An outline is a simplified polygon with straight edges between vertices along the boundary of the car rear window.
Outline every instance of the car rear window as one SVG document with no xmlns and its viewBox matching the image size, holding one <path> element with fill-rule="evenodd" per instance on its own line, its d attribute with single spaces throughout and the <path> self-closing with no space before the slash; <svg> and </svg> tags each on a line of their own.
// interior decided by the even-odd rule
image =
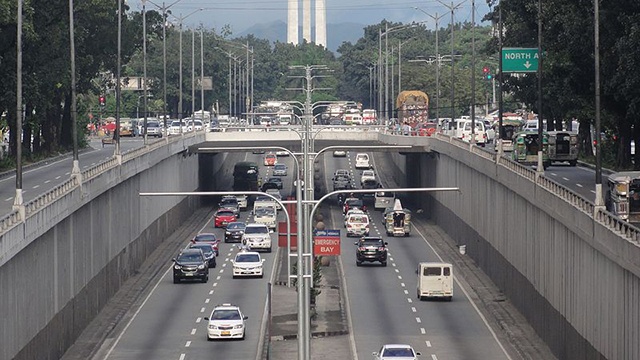
<svg viewBox="0 0 640 360">
<path fill-rule="evenodd" d="M 197 241 L 216 241 L 216 236 L 213 234 L 197 234 L 194 240 Z"/>
<path fill-rule="evenodd" d="M 426 267 L 423 274 L 426 276 L 440 276 L 442 272 L 441 269 L 442 271 L 441 267 Z"/>
<path fill-rule="evenodd" d="M 227 225 L 227 230 L 234 230 L 239 229 L 243 229 L 247 226 L 243 223 L 238 223 L 234 222 Z"/>
<path fill-rule="evenodd" d="M 228 211 L 224 210 L 226 211 L 219 211 L 215 214 L 218 216 L 234 216 L 234 212 L 232 211 Z"/>
<path fill-rule="evenodd" d="M 382 240 L 364 240 L 360 242 L 361 246 L 381 246 L 382 244 Z"/>
</svg>

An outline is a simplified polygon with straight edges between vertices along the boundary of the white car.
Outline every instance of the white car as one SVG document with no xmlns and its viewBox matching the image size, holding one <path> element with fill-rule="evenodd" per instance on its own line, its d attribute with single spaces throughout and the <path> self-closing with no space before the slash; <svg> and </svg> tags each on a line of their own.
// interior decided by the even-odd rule
<svg viewBox="0 0 640 360">
<path fill-rule="evenodd" d="M 277 212 L 275 206 L 262 206 L 260 207 L 254 208 L 253 219 L 256 224 L 262 224 L 266 225 L 270 229 L 276 229 L 276 217 Z"/>
<path fill-rule="evenodd" d="M 237 195 L 235 196 L 238 202 L 238 206 L 241 211 L 244 210 L 246 210 L 248 206 L 248 199 L 246 195 Z"/>
<path fill-rule="evenodd" d="M 197 120 L 193 121 L 190 121 L 187 127 L 187 131 L 201 131 L 203 128 L 203 124 L 201 120 Z"/>
<path fill-rule="evenodd" d="M 369 222 L 369 217 L 364 213 L 353 213 L 347 217 L 345 222 L 345 226 L 347 230 L 347 237 L 356 236 L 368 236 L 370 231 Z"/>
<path fill-rule="evenodd" d="M 276 156 L 289 156 L 289 152 L 284 150 L 279 150 L 275 152 Z"/>
<path fill-rule="evenodd" d="M 345 157 L 347 156 L 347 152 L 344 150 L 334 150 L 333 153 L 333 157 Z"/>
<path fill-rule="evenodd" d="M 251 223 L 246 226 L 242 239 L 242 243 L 252 249 L 262 249 L 271 252 L 272 248 L 272 243 L 271 238 L 270 231 L 267 225 L 255 223 Z"/>
<path fill-rule="evenodd" d="M 400 344 L 387 344 L 382 346 L 378 352 L 373 352 L 374 360 L 417 360 L 417 357 L 421 355 L 421 353 L 415 351 L 410 345 Z"/>
<path fill-rule="evenodd" d="M 375 174 L 374 170 L 365 170 L 362 172 L 361 179 L 361 184 L 368 180 L 376 180 Z"/>
<path fill-rule="evenodd" d="M 487 142 L 492 143 L 495 141 L 496 133 L 495 129 L 494 129 L 489 120 L 484 120 L 485 127 L 485 131 L 487 135 Z"/>
<path fill-rule="evenodd" d="M 169 126 L 168 129 L 168 134 L 171 135 L 178 135 L 182 133 L 180 132 L 185 132 L 187 128 L 187 126 L 185 122 L 176 121 L 172 121 Z"/>
<path fill-rule="evenodd" d="M 277 189 L 268 189 L 267 188 L 266 193 L 274 197 L 278 200 L 282 200 L 282 196 L 279 190 Z M 278 203 L 276 200 L 275 205 L 278 210 L 281 210 L 282 208 L 282 207 L 279 202 Z"/>
<path fill-rule="evenodd" d="M 344 227 L 348 226 L 347 225 L 347 221 L 352 214 L 366 214 L 362 210 L 358 208 L 356 208 L 348 210 L 344 217 Z"/>
<path fill-rule="evenodd" d="M 358 169 L 369 169 L 371 168 L 368 154 L 364 153 L 359 153 L 356 155 L 355 162 L 355 168 Z"/>
<path fill-rule="evenodd" d="M 256 276 L 262 278 L 263 276 L 263 265 L 264 261 L 258 252 L 243 250 L 236 254 L 235 258 L 231 261 L 233 268 L 233 278 L 250 276 Z"/>
<path fill-rule="evenodd" d="M 242 313 L 239 307 L 231 304 L 226 303 L 216 306 L 213 310 L 210 316 L 204 318 L 207 322 L 207 340 L 233 338 L 244 339 L 247 316 Z"/>
</svg>

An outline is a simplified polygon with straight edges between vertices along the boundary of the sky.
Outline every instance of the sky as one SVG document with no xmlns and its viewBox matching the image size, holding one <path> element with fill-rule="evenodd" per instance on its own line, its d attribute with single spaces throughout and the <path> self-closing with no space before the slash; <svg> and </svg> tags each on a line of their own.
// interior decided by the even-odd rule
<svg viewBox="0 0 640 360">
<path fill-rule="evenodd" d="M 219 29 L 226 25 L 230 25 L 233 33 L 238 34 L 254 25 L 272 22 L 278 20 L 286 22 L 287 16 L 287 0 L 177 0 L 166 0 L 165 5 L 170 6 L 169 10 L 177 17 L 187 17 L 183 24 L 187 27 L 195 27 L 202 23 L 207 28 Z M 427 27 L 435 25 L 433 20 L 415 7 L 419 8 L 433 16 L 441 17 L 439 25 L 445 28 L 451 19 L 450 9 L 436 0 L 411 1 L 407 0 L 325 0 L 327 24 L 349 22 L 367 25 L 380 23 L 384 19 L 389 21 L 406 23 L 427 21 Z M 460 5 L 454 12 L 454 22 L 472 22 L 472 0 L 465 0 L 449 1 L 443 0 L 450 7 Z M 475 0 L 476 10 L 475 20 L 478 24 L 482 18 L 489 10 L 485 0 Z M 142 11 L 142 0 L 126 0 L 133 11 Z M 162 2 L 154 0 L 146 0 L 148 9 L 155 9 L 157 5 L 162 6 Z M 302 9 L 301 0 L 298 8 Z M 199 11 L 200 7 L 205 10 Z"/>
</svg>

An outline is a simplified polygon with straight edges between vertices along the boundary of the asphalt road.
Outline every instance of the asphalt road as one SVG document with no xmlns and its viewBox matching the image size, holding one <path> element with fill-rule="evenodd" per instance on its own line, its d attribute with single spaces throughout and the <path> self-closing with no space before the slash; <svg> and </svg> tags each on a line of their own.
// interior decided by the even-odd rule
<svg viewBox="0 0 640 360">
<path fill-rule="evenodd" d="M 23 202 L 26 203 L 39 196 L 47 192 L 51 189 L 69 179 L 73 166 L 73 157 L 71 155 L 55 160 L 45 161 L 27 170 L 23 171 L 22 180 L 22 186 Z M 108 145 L 103 148 L 99 139 L 92 139 L 89 144 L 90 148 L 79 153 L 79 165 L 82 172 L 87 169 L 109 159 L 114 154 L 114 145 Z M 8 176 L 0 178 L 0 214 L 7 214 L 11 212 L 16 192 L 16 177 L 15 172 Z M 121 151 L 125 151 L 143 146 L 143 139 L 139 137 L 135 138 L 121 138 Z"/>
<path fill-rule="evenodd" d="M 232 266 L 231 261 L 238 250 L 235 244 L 222 242 L 216 268 L 210 268 L 209 282 L 204 284 L 199 282 L 174 284 L 172 276 L 172 263 L 167 259 L 166 271 L 134 316 L 113 342 L 105 343 L 93 359 L 117 360 L 160 359 L 175 360 L 215 358 L 233 360 L 247 360 L 256 358 L 267 296 L 267 284 L 270 280 L 274 271 L 275 250 L 277 246 L 277 237 L 275 233 L 271 235 L 274 252 L 261 254 L 265 261 L 263 278 L 232 278 Z M 245 340 L 217 341 L 209 342 L 206 338 L 206 322 L 203 318 L 209 316 L 216 304 L 231 303 L 239 306 L 248 318 Z M 198 224 L 193 230 L 193 234 L 200 232 L 214 232 L 220 239 L 224 239 L 224 229 L 213 227 L 213 222 L 210 218 L 204 223 Z M 261 155 L 247 153 L 246 160 L 259 163 L 262 178 L 270 176 L 272 168 L 263 166 Z M 288 176 L 283 178 L 284 185 L 283 195 L 292 188 L 292 170 Z M 241 221 L 250 222 L 250 211 L 241 212 Z M 282 156 L 278 161 L 285 161 L 293 170 L 293 160 Z M 280 220 L 284 219 L 281 211 L 279 215 Z M 185 239 L 183 244 L 187 245 L 189 239 Z"/>
<path fill-rule="evenodd" d="M 367 359 L 384 344 L 393 343 L 410 344 L 426 358 L 437 359 L 509 359 L 502 348 L 457 282 L 454 288 L 454 297 L 452 301 L 419 301 L 416 297 L 417 276 L 415 272 L 418 263 L 424 261 L 441 261 L 424 237 L 415 230 L 409 237 L 387 237 L 382 222 L 382 213 L 369 206 L 368 210 L 371 220 L 370 236 L 382 236 L 388 243 L 389 258 L 387 268 L 375 263 L 364 263 L 360 268 L 355 265 L 355 238 L 347 238 L 342 223 L 342 211 L 334 205 L 331 210 L 329 228 L 342 229 L 341 254 L 353 328 L 353 338 L 357 359 Z M 356 184 L 360 183 L 361 170 L 355 170 L 355 152 L 351 151 L 346 158 L 332 158 L 326 155 L 324 159 L 325 178 L 330 178 L 336 168 L 350 169 Z"/>
</svg>

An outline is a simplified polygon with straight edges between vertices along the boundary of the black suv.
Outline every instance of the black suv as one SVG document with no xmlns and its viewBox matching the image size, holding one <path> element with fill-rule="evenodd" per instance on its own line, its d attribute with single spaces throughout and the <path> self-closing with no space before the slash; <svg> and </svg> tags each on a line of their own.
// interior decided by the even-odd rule
<svg viewBox="0 0 640 360">
<path fill-rule="evenodd" d="M 177 257 L 173 259 L 174 264 L 173 269 L 173 279 L 174 283 L 178 283 L 184 279 L 199 279 L 204 283 L 208 282 L 209 268 L 208 262 L 204 255 L 203 251 L 200 249 L 183 249 Z"/>
<path fill-rule="evenodd" d="M 333 189 L 334 191 L 339 190 L 347 190 L 352 189 L 354 188 L 352 184 L 351 179 L 349 176 L 341 175 L 337 175 L 332 179 L 333 181 Z"/>
<path fill-rule="evenodd" d="M 225 240 L 224 238 L 225 243 L 232 242 L 241 242 L 246 226 L 244 222 L 233 222 L 228 224 L 225 230 Z"/>
<path fill-rule="evenodd" d="M 364 237 L 354 243 L 357 247 L 356 252 L 356 265 L 361 266 L 363 262 L 380 262 L 382 266 L 387 266 L 387 249 L 386 247 L 387 243 L 381 237 Z"/>
</svg>

